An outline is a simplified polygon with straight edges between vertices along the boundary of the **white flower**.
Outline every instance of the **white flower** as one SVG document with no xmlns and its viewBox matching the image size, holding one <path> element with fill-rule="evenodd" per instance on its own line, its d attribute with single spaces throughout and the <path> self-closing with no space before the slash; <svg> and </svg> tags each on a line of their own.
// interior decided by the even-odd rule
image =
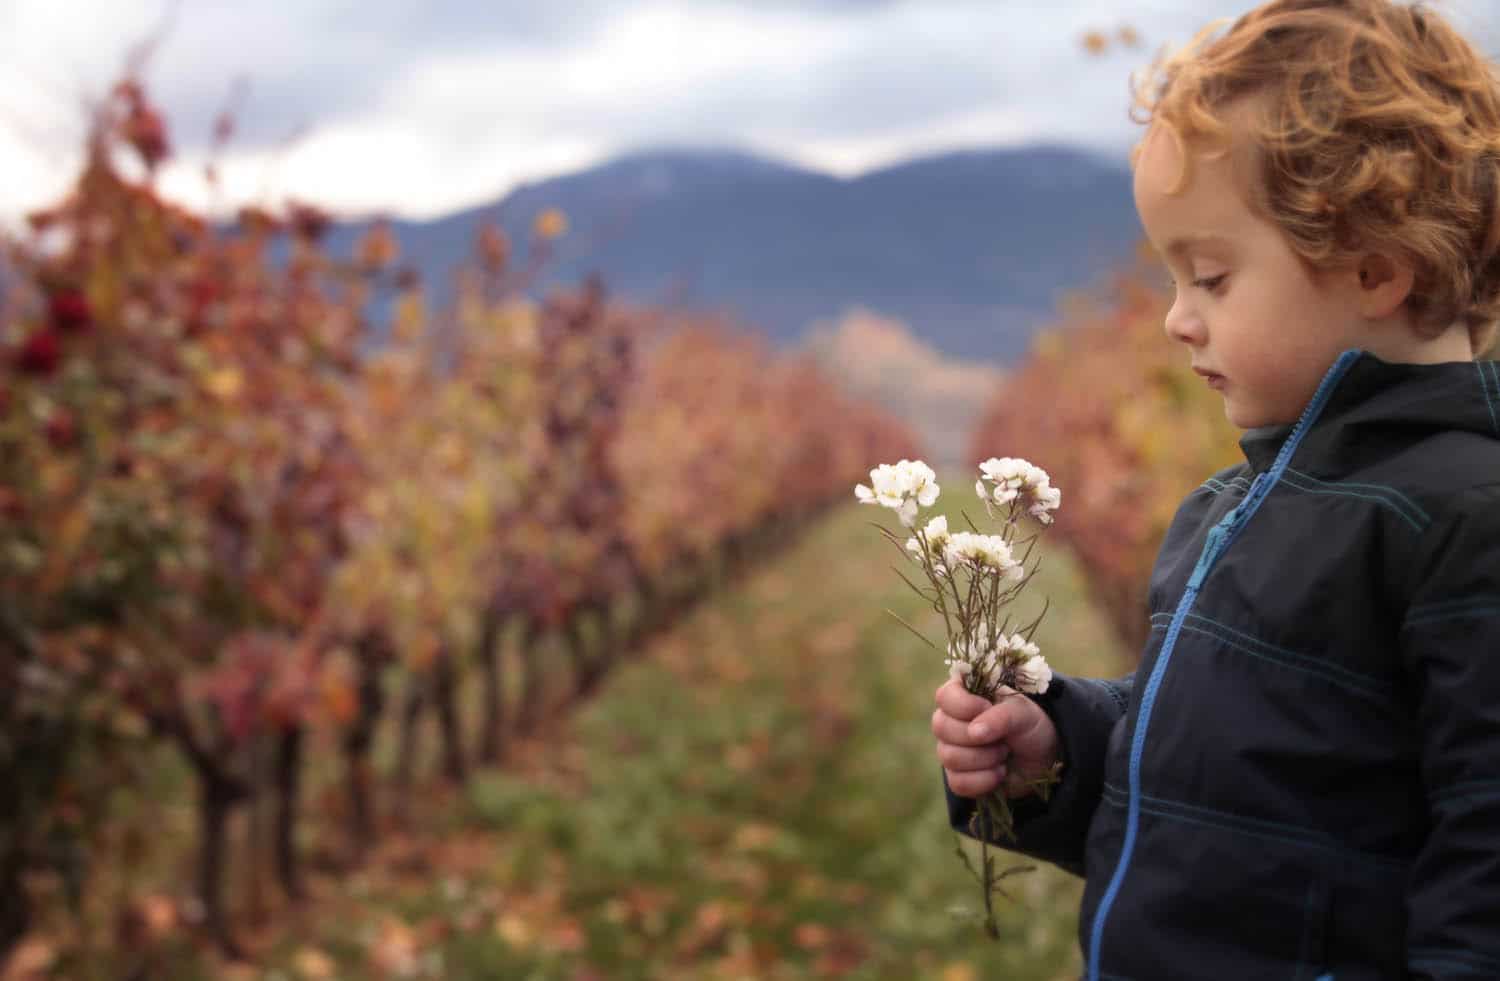
<svg viewBox="0 0 1500 981">
<path fill-rule="evenodd" d="M 913 460 L 909 465 L 909 476 L 913 493 L 917 496 L 918 503 L 925 508 L 933 505 L 939 497 L 940 489 L 936 481 L 936 476 L 933 470 L 923 462 Z"/>
<path fill-rule="evenodd" d="M 1019 691 L 1034 694 L 1045 694 L 1052 679 L 1052 672 L 1044 657 L 1039 654 L 1034 654 L 1015 668 L 1016 686 Z M 1036 646 L 1030 645 L 1034 651 Z"/>
<path fill-rule="evenodd" d="M 895 510 L 903 525 L 910 527 L 914 526 L 919 507 L 930 507 L 938 498 L 940 489 L 932 469 L 923 462 L 903 459 L 894 465 L 883 464 L 870 471 L 871 485 L 857 485 L 855 489 L 856 498 L 861 503 L 873 503 Z"/>
<path fill-rule="evenodd" d="M 950 537 L 946 515 L 938 515 L 929 520 L 923 531 L 929 554 L 936 556 L 942 555 L 943 549 Z M 906 549 L 920 558 L 922 553 L 921 540 L 915 536 L 908 539 L 906 543 Z"/>
<path fill-rule="evenodd" d="M 976 484 L 976 492 L 985 503 L 1005 506 L 1021 498 L 1027 514 L 1042 524 L 1050 524 L 1053 519 L 1052 513 L 1060 506 L 1060 491 L 1050 486 L 1050 478 L 1046 471 L 1022 458 L 989 458 L 980 464 L 981 478 Z M 995 487 L 986 495 L 985 480 L 992 482 Z"/>
<path fill-rule="evenodd" d="M 1021 634 L 1013 634 L 1008 637 L 1001 637 L 997 648 L 1014 661 L 1039 655 L 1039 647 L 1035 644 L 1026 640 Z"/>
<path fill-rule="evenodd" d="M 998 485 L 1011 485 L 1018 489 L 1024 484 L 1030 472 L 1034 469 L 1030 463 L 1021 458 L 991 458 L 980 464 L 982 479 L 987 479 Z"/>
<path fill-rule="evenodd" d="M 1047 486 L 1043 486 L 1036 489 L 1032 502 L 1028 509 L 1028 514 L 1043 525 L 1052 524 L 1053 516 L 1050 512 L 1056 510 L 1060 505 L 1061 494 L 1060 489 Z"/>
<path fill-rule="evenodd" d="M 1024 569 L 1015 559 L 1009 546 L 1001 536 L 976 534 L 971 532 L 957 532 L 950 535 L 943 552 L 944 560 L 948 566 L 964 566 L 975 571 L 990 570 L 997 572 L 1005 579 L 1018 580 L 1024 577 Z"/>
<path fill-rule="evenodd" d="M 1023 693 L 1045 694 L 1053 675 L 1036 645 L 1020 634 L 999 637 L 992 649 L 985 646 L 986 632 L 982 626 L 975 637 L 960 645 L 950 645 L 945 663 L 949 668 L 950 676 L 969 685 L 971 677 L 978 679 L 974 689 L 990 698 L 1007 686 Z"/>
</svg>

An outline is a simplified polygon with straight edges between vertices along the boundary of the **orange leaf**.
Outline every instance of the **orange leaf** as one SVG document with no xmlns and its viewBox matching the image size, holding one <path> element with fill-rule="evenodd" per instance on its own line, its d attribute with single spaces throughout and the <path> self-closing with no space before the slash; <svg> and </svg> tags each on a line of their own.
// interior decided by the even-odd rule
<svg viewBox="0 0 1500 981">
<path fill-rule="evenodd" d="M 53 944 L 44 938 L 33 937 L 23 941 L 13 949 L 10 957 L 5 963 L 4 973 L 0 975 L 0 981 L 39 981 L 57 960 L 57 953 Z"/>
<path fill-rule="evenodd" d="M 798 926 L 793 933 L 797 944 L 805 949 L 811 950 L 820 948 L 828 944 L 831 934 L 827 927 L 816 923 L 806 923 Z"/>
<path fill-rule="evenodd" d="M 315 948 L 303 948 L 294 957 L 293 964 L 299 975 L 309 981 L 323 981 L 335 976 L 337 965 L 329 955 Z"/>
</svg>

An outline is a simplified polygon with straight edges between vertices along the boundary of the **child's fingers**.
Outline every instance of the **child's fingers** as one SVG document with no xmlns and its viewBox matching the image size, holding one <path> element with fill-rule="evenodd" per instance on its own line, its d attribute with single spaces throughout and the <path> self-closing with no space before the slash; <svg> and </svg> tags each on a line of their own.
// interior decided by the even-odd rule
<svg viewBox="0 0 1500 981">
<path fill-rule="evenodd" d="M 966 747 L 940 742 L 937 745 L 937 755 L 944 768 L 951 772 L 961 772 L 981 770 L 994 770 L 1010 756 L 1010 747 L 1004 744 L 993 744 L 983 747 Z"/>
<path fill-rule="evenodd" d="M 945 771 L 949 789 L 961 797 L 977 798 L 988 794 L 998 788 L 1005 777 L 1005 766 L 993 770 L 965 771 L 959 772 Z"/>
<path fill-rule="evenodd" d="M 1033 707 L 1030 703 L 1021 699 L 1002 697 L 997 703 L 988 707 L 967 723 L 964 740 L 949 740 L 964 745 L 981 745 L 1005 739 L 1024 726 Z"/>
<path fill-rule="evenodd" d="M 932 732 L 939 742 L 968 747 L 988 745 L 995 742 L 996 738 L 976 739 L 970 735 L 970 722 L 949 716 L 942 708 L 934 709 L 932 720 Z"/>
<path fill-rule="evenodd" d="M 951 717 L 966 722 L 973 719 L 992 705 L 988 700 L 969 692 L 957 681 L 951 678 L 936 691 L 935 697 L 938 707 Z"/>
</svg>

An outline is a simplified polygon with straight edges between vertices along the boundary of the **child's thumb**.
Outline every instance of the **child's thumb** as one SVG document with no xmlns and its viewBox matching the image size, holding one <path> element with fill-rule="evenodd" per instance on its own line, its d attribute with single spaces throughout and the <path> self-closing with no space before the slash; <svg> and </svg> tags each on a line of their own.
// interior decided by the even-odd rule
<svg viewBox="0 0 1500 981">
<path fill-rule="evenodd" d="M 970 722 L 967 731 L 968 736 L 976 742 L 993 742 L 1005 738 L 1012 726 L 1014 712 L 1004 700 L 981 713 Z"/>
</svg>

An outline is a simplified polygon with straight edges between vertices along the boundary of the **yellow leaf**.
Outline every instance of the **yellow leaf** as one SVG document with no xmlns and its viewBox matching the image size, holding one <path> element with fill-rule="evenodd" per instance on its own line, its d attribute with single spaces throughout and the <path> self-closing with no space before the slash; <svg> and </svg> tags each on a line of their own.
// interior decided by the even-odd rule
<svg viewBox="0 0 1500 981">
<path fill-rule="evenodd" d="M 359 703 L 354 681 L 345 671 L 330 671 L 325 673 L 322 686 L 323 708 L 329 717 L 340 725 L 346 725 L 354 721 L 359 711 Z"/>
<path fill-rule="evenodd" d="M 496 933 L 510 946 L 519 949 L 529 946 L 533 938 L 533 932 L 524 921 L 514 914 L 503 914 L 496 920 L 495 929 Z"/>
<path fill-rule="evenodd" d="M 941 977 L 943 981 L 977 981 L 977 973 L 974 967 L 966 962 L 953 962 L 944 967 Z"/>
<path fill-rule="evenodd" d="M 301 976 L 312 981 L 322 981 L 333 977 L 336 970 L 336 964 L 328 955 L 314 948 L 304 948 L 297 953 L 294 959 L 294 967 Z"/>
<path fill-rule="evenodd" d="M 393 335 L 399 342 L 410 343 L 419 339 L 424 333 L 427 317 L 426 305 L 420 292 L 411 291 L 403 294 L 397 301 L 393 321 Z"/>
<path fill-rule="evenodd" d="M 534 229 L 536 235 L 544 239 L 550 239 L 559 237 L 568 231 L 568 221 L 564 213 L 556 208 L 549 208 L 539 214 L 535 220 Z"/>
<path fill-rule="evenodd" d="M 38 592 L 44 596 L 49 595 L 62 586 L 77 556 L 77 552 L 91 526 L 90 511 L 87 503 L 79 503 L 65 513 L 55 533 L 53 546 L 50 550 L 47 567 L 37 586 Z"/>
<path fill-rule="evenodd" d="M 1032 351 L 1039 360 L 1054 360 L 1063 354 L 1066 346 L 1063 337 L 1055 330 L 1041 330 L 1034 335 L 1032 343 Z"/>
<path fill-rule="evenodd" d="M 239 370 L 233 367 L 225 367 L 209 373 L 204 383 L 205 389 L 221 400 L 229 401 L 237 397 L 243 389 L 243 376 Z"/>
<path fill-rule="evenodd" d="M 380 925 L 370 951 L 370 959 L 377 969 L 394 974 L 409 973 L 415 970 L 417 959 L 417 946 L 415 934 L 407 924 L 395 918 L 387 918 Z"/>
</svg>

